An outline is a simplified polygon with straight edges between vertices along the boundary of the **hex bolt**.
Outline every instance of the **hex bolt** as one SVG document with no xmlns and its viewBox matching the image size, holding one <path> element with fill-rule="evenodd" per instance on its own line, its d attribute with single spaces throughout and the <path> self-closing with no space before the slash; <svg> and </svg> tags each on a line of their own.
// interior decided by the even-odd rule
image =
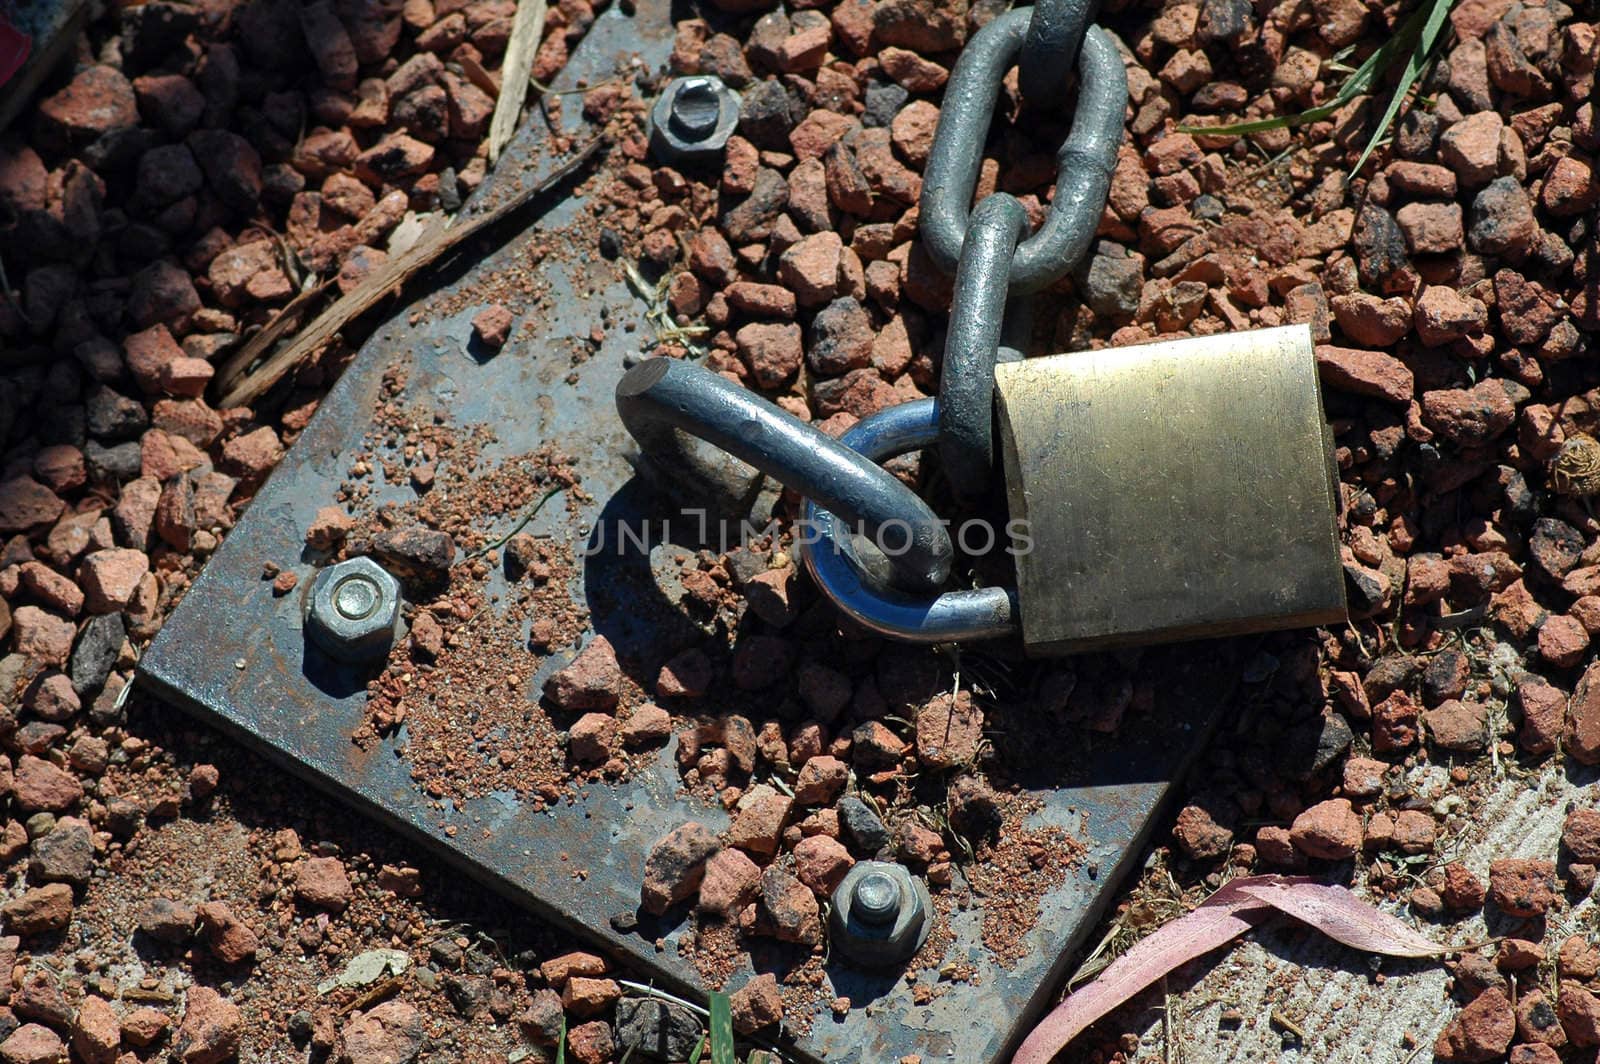
<svg viewBox="0 0 1600 1064">
<path fill-rule="evenodd" d="M 737 125 L 739 113 L 739 96 L 717 78 L 706 74 L 675 79 L 667 85 L 658 98 L 651 111 L 651 149 L 660 159 L 674 163 L 693 163 L 714 160 L 720 155 Z"/>
<path fill-rule="evenodd" d="M 862 968 L 886 968 L 909 961 L 926 940 L 930 929 L 931 898 L 924 883 L 901 864 L 879 861 L 862 861 L 853 866 L 832 894 L 830 921 L 831 944 L 850 960 Z"/>
<path fill-rule="evenodd" d="M 339 660 L 353 663 L 367 661 L 385 655 L 392 644 L 399 615 L 401 592 L 399 581 L 375 561 L 363 555 L 322 569 L 313 583 L 307 601 L 306 634 L 319 648 Z"/>
</svg>

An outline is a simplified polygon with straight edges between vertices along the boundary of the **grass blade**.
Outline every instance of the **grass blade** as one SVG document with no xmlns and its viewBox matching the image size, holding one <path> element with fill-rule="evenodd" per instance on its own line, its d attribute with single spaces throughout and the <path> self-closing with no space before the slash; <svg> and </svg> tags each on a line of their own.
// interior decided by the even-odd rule
<svg viewBox="0 0 1600 1064">
<path fill-rule="evenodd" d="M 730 1000 L 727 994 L 713 991 L 710 995 L 710 1042 L 711 1064 L 736 1064 Z"/>
<path fill-rule="evenodd" d="M 1412 16 L 1412 20 L 1425 12 L 1427 17 L 1421 29 L 1419 37 L 1383 114 L 1361 155 L 1350 172 L 1350 177 L 1359 172 L 1395 120 L 1411 89 L 1431 60 L 1454 0 L 1432 0 Z"/>
<path fill-rule="evenodd" d="M 1362 159 L 1363 163 L 1392 118 L 1417 75 L 1410 72 L 1414 69 L 1419 73 L 1434 45 L 1445 17 L 1455 0 L 1429 0 L 1406 17 L 1393 36 L 1358 66 L 1342 84 L 1336 94 L 1327 102 L 1296 114 L 1215 126 L 1179 125 L 1179 132 L 1237 136 L 1295 127 L 1328 117 L 1365 92 L 1403 55 L 1408 56 L 1407 76 L 1391 101 L 1389 111 Z"/>
<path fill-rule="evenodd" d="M 567 1023 L 565 1015 L 562 1015 L 558 1040 L 556 1047 L 555 1064 L 565 1064 L 565 1054 L 567 1038 Z"/>
</svg>

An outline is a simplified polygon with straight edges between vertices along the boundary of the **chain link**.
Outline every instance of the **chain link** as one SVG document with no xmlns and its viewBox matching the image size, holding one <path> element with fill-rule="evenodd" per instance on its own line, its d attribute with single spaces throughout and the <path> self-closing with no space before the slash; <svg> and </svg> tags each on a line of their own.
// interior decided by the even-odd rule
<svg viewBox="0 0 1600 1064">
<path fill-rule="evenodd" d="M 1076 63 L 1081 44 L 1098 8 L 1098 0 L 1035 0 L 1019 61 L 1019 85 L 1023 98 L 1030 106 L 1047 110 L 1054 108 L 1064 97 L 1061 91 L 1062 71 L 1072 69 Z"/>
<path fill-rule="evenodd" d="M 1019 244 L 1009 275 L 1009 288 L 1015 295 L 1036 292 L 1063 276 L 1086 252 L 1097 230 L 1116 162 L 1128 96 L 1126 73 L 1114 42 L 1103 30 L 1093 26 L 1085 36 L 1079 56 L 1079 93 L 1071 131 L 1057 155 L 1057 182 L 1051 204 L 1041 228 Z M 970 40 L 951 74 L 925 172 L 920 207 L 920 230 L 929 254 L 946 273 L 955 272 L 970 219 L 970 209 L 982 161 L 983 150 L 1005 73 L 1021 50 L 1031 14 L 1028 9 L 1017 9 L 996 18 Z"/>
</svg>

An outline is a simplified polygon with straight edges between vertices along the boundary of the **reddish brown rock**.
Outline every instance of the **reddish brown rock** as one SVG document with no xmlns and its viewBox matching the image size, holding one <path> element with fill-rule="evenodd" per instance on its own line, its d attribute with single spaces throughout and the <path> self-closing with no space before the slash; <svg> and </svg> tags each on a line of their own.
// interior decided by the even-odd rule
<svg viewBox="0 0 1600 1064">
<path fill-rule="evenodd" d="M 728 832 L 729 844 L 761 857 L 770 858 L 776 853 L 795 800 L 763 784 L 754 786 L 741 798 Z"/>
<path fill-rule="evenodd" d="M 593 1016 L 615 1003 L 621 995 L 621 988 L 613 979 L 573 976 L 567 980 L 562 992 L 562 1004 L 568 1012 L 580 1017 Z"/>
<path fill-rule="evenodd" d="M 37 1023 L 27 1023 L 17 1028 L 0 1043 L 0 1060 L 7 1064 L 59 1064 L 65 1051 L 65 1046 L 54 1030 Z"/>
<path fill-rule="evenodd" d="M 702 824 L 689 822 L 673 830 L 653 847 L 646 861 L 644 880 L 641 890 L 642 903 L 646 911 L 654 915 L 660 915 L 673 905 L 693 895 L 701 884 L 707 860 L 721 848 L 716 836 Z"/>
<path fill-rule="evenodd" d="M 499 304 L 495 304 L 481 310 L 472 320 L 472 328 L 476 339 L 488 349 L 497 351 L 504 345 L 509 337 L 514 320 L 513 316 L 507 308 Z"/>
<path fill-rule="evenodd" d="M 1504 124 L 1500 115 L 1492 110 L 1484 110 L 1472 114 L 1453 124 L 1440 138 L 1439 151 L 1441 160 L 1455 171 L 1464 186 L 1470 189 L 1486 184 L 1499 175 L 1501 134 Z"/>
<path fill-rule="evenodd" d="M 1180 810 L 1173 828 L 1173 838 L 1188 856 L 1197 860 L 1212 860 L 1229 854 L 1235 834 L 1230 826 L 1218 822 L 1211 810 L 1200 804 L 1190 804 Z"/>
<path fill-rule="evenodd" d="M 730 995 L 730 1004 L 734 1028 L 739 1033 L 750 1034 L 779 1022 L 784 1016 L 784 1006 L 775 975 L 769 972 L 758 975 Z"/>
<path fill-rule="evenodd" d="M 311 907 L 340 913 L 349 905 L 353 892 L 351 884 L 342 862 L 336 856 L 310 858 L 300 866 L 295 875 L 295 896 L 298 901 Z"/>
<path fill-rule="evenodd" d="M 678 654 L 663 665 L 657 677 L 656 686 L 657 698 L 696 698 L 706 693 L 711 684 L 714 671 L 710 660 L 702 650 L 690 649 Z"/>
<path fill-rule="evenodd" d="M 260 945 L 257 934 L 222 901 L 209 901 L 195 908 L 207 945 L 215 956 L 225 965 L 253 963 Z"/>
<path fill-rule="evenodd" d="M 794 847 L 797 875 L 804 884 L 823 897 L 829 896 L 855 862 L 845 846 L 836 839 L 822 834 L 806 837 Z"/>
<path fill-rule="evenodd" d="M 1435 1045 L 1435 1058 L 1454 1064 L 1469 1064 L 1494 1060 L 1505 1053 L 1515 1033 L 1516 1021 L 1508 998 L 1502 989 L 1492 988 L 1485 991 L 1463 1008 L 1461 1012 L 1441 1033 Z"/>
<path fill-rule="evenodd" d="M 1518 917 L 1534 917 L 1542 915 L 1556 900 L 1554 889 L 1554 866 L 1551 862 L 1528 859 L 1500 859 L 1491 863 L 1489 871 L 1489 896 L 1496 906 L 1507 915 Z"/>
<path fill-rule="evenodd" d="M 1443 881 L 1438 890 L 1446 907 L 1457 912 L 1473 911 L 1481 907 L 1487 896 L 1487 889 L 1482 880 L 1471 872 L 1467 867 L 1459 862 L 1453 862 L 1443 867 Z"/>
<path fill-rule="evenodd" d="M 237 1054 L 243 1033 L 243 1018 L 237 1006 L 207 986 L 196 985 L 189 988 L 183 1020 L 172 1038 L 172 1053 L 183 1064 L 222 1064 Z"/>
<path fill-rule="evenodd" d="M 1566 723 L 1564 742 L 1567 753 L 1575 760 L 1583 764 L 1600 764 L 1600 661 L 1591 664 L 1579 681 L 1566 708 Z M 1550 697 L 1552 708 L 1555 699 Z"/>
<path fill-rule="evenodd" d="M 843 789 L 848 779 L 849 767 L 837 758 L 827 755 L 809 758 L 802 767 L 794 786 L 796 801 L 804 805 L 823 805 L 831 803 Z"/>
<path fill-rule="evenodd" d="M 839 294 L 839 277 L 843 244 L 838 234 L 830 229 L 804 238 L 785 251 L 779 260 L 778 275 L 783 284 L 791 289 L 802 307 L 820 306 Z"/>
<path fill-rule="evenodd" d="M 776 867 L 768 867 L 761 878 L 760 916 L 778 940 L 810 945 L 818 944 L 822 934 L 819 905 L 815 894 L 796 877 Z"/>
<path fill-rule="evenodd" d="M 64 511 L 65 505 L 52 491 L 31 477 L 22 476 L 0 482 L 0 533 L 20 532 L 56 521 Z"/>
<path fill-rule="evenodd" d="M 1516 409 L 1501 382 L 1489 378 L 1468 389 L 1443 389 L 1424 392 L 1421 399 L 1425 423 L 1439 435 L 1461 447 L 1481 446 L 1497 438 L 1515 423 Z"/>
<path fill-rule="evenodd" d="M 121 1025 L 122 1038 L 133 1047 L 142 1048 L 152 1045 L 164 1034 L 170 1025 L 170 1021 L 166 1014 L 156 1009 L 147 1006 L 134 1009 L 122 1018 Z"/>
<path fill-rule="evenodd" d="M 568 750 L 573 761 L 581 765 L 591 765 L 603 763 L 611 756 L 617 744 L 619 728 L 615 718 L 606 713 L 590 712 L 582 715 L 568 730 Z"/>
<path fill-rule="evenodd" d="M 76 776 L 58 767 L 51 762 L 29 754 L 24 754 L 18 760 L 13 775 L 14 799 L 19 807 L 30 813 L 43 811 L 61 813 L 73 808 L 83 798 L 83 786 Z"/>
<path fill-rule="evenodd" d="M 803 360 L 802 332 L 799 325 L 791 322 L 776 323 L 752 323 L 742 326 L 734 336 L 739 354 L 751 373 L 758 388 L 768 390 L 780 388 L 796 374 Z"/>
<path fill-rule="evenodd" d="M 38 110 L 42 119 L 77 139 L 88 140 L 112 130 L 128 128 L 138 124 L 138 107 L 133 87 L 120 71 L 111 66 L 96 65 L 87 67 L 77 74 L 67 86 L 39 103 Z"/>
<path fill-rule="evenodd" d="M 1362 841 L 1362 818 L 1354 812 L 1349 801 L 1345 799 L 1332 799 L 1314 805 L 1296 817 L 1290 831 L 1291 840 L 1297 849 L 1309 856 L 1322 859 L 1339 860 L 1352 856 L 1360 849 Z"/>
<path fill-rule="evenodd" d="M 345 1057 L 351 1064 L 409 1064 L 419 1056 L 425 1034 L 422 1015 L 414 1006 L 404 1000 L 390 1000 L 363 1012 L 356 1012 L 340 1031 Z"/>
<path fill-rule="evenodd" d="M 546 680 L 544 694 L 558 707 L 565 710 L 611 710 L 617 703 L 622 674 L 610 641 L 604 635 L 596 635 L 566 667 L 553 674 Z"/>
<path fill-rule="evenodd" d="M 1568 814 L 1564 823 L 1561 841 L 1570 854 L 1573 861 L 1594 864 L 1600 861 L 1600 810 L 1585 808 L 1575 808 Z"/>
<path fill-rule="evenodd" d="M 27 890 L 0 906 L 0 918 L 8 931 L 24 937 L 67 927 L 73 911 L 73 890 L 66 883 L 52 883 L 38 888 Z"/>
<path fill-rule="evenodd" d="M 615 1044 L 611 1025 L 604 1020 L 594 1020 L 577 1025 L 567 1032 L 567 1047 L 578 1064 L 602 1064 L 613 1059 Z"/>
<path fill-rule="evenodd" d="M 1408 250 L 1414 255 L 1445 254 L 1460 250 L 1464 242 L 1463 216 L 1460 206 L 1454 203 L 1410 203 L 1401 208 L 1395 216 Z"/>
<path fill-rule="evenodd" d="M 1373 708 L 1373 750 L 1379 753 L 1385 753 L 1402 750 L 1414 744 L 1418 738 L 1419 705 L 1404 691 L 1396 691 Z"/>
<path fill-rule="evenodd" d="M 1320 379 L 1332 388 L 1397 403 L 1407 403 L 1412 399 L 1413 373 L 1399 360 L 1380 352 L 1321 345 L 1315 349 Z"/>
<path fill-rule="evenodd" d="M 1434 744 L 1448 750 L 1471 752 L 1483 749 L 1488 741 L 1486 709 L 1482 704 L 1451 699 L 1424 713 L 1423 720 L 1431 740 Z"/>
<path fill-rule="evenodd" d="M 1569 983 L 1561 985 L 1557 1003 L 1557 1013 L 1561 1026 L 1572 1043 L 1580 1047 L 1590 1047 L 1600 1045 L 1600 1000 L 1585 988 Z"/>
<path fill-rule="evenodd" d="M 701 910 L 725 916 L 736 914 L 747 904 L 755 900 L 759 892 L 761 870 L 742 850 L 731 847 L 720 851 L 706 862 L 704 877 L 699 889 L 698 905 Z"/>
<path fill-rule="evenodd" d="M 79 568 L 79 580 L 86 597 L 86 607 L 90 613 L 96 614 L 116 612 L 127 607 L 138 589 L 140 582 L 149 570 L 149 558 L 142 550 L 113 548 L 88 554 Z"/>
<path fill-rule="evenodd" d="M 957 695 L 940 694 L 918 708 L 915 721 L 916 733 L 915 743 L 918 758 L 922 764 L 935 769 L 949 769 L 975 762 L 983 736 L 983 716 L 981 708 L 974 702 L 969 691 L 963 689 Z"/>
<path fill-rule="evenodd" d="M 84 997 L 73 1027 L 71 1043 L 74 1052 L 84 1064 L 115 1064 L 122 1036 L 120 1020 L 110 1004 L 102 998 L 91 994 Z"/>
</svg>

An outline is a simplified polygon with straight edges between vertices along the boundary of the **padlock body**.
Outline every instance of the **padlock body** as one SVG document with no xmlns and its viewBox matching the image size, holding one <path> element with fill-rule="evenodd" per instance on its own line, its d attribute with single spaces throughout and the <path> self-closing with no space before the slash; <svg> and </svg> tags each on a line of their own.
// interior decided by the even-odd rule
<svg viewBox="0 0 1600 1064">
<path fill-rule="evenodd" d="M 1013 534 L 1024 644 L 1030 654 L 1042 655 L 1335 623 L 1347 617 L 1337 521 L 1339 494 L 1330 433 L 1323 413 L 1310 331 L 1302 325 L 1044 357 L 997 366 L 997 408 Z"/>
</svg>

